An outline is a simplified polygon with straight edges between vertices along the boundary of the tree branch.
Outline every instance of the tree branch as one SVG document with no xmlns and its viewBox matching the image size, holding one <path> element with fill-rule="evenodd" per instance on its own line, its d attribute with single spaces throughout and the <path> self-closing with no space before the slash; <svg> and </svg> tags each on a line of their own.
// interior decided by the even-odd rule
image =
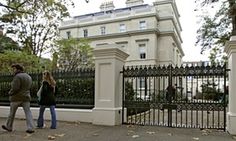
<svg viewBox="0 0 236 141">
<path fill-rule="evenodd" d="M 7 5 L 5 5 L 0 2 L 0 7 L 4 7 L 8 9 L 10 9 L 16 11 L 20 13 L 26 13 L 26 11 L 22 11 L 18 9 L 28 1 L 25 1 L 21 3 L 16 7 L 14 7 Z"/>
</svg>

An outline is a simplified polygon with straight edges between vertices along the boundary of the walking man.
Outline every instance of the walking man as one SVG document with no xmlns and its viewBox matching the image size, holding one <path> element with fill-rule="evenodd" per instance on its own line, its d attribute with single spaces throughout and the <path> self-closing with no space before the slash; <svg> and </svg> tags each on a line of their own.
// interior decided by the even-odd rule
<svg viewBox="0 0 236 141">
<path fill-rule="evenodd" d="M 174 86 L 170 85 L 166 88 L 166 100 L 167 102 L 171 102 L 172 100 L 176 100 L 176 88 Z"/>
<path fill-rule="evenodd" d="M 13 130 L 13 124 L 15 116 L 16 110 L 17 112 L 18 107 L 22 106 L 25 114 L 27 127 L 26 133 L 34 133 L 34 126 L 33 121 L 32 114 L 30 110 L 30 102 L 31 98 L 30 94 L 30 90 L 32 83 L 32 79 L 28 74 L 24 72 L 24 70 L 22 66 L 18 64 L 15 64 L 11 66 L 13 70 L 14 76 L 13 80 L 11 84 L 11 88 L 8 94 L 9 94 L 10 106 L 10 111 L 5 125 L 2 125 L 2 128 L 7 131 L 10 132 Z"/>
</svg>

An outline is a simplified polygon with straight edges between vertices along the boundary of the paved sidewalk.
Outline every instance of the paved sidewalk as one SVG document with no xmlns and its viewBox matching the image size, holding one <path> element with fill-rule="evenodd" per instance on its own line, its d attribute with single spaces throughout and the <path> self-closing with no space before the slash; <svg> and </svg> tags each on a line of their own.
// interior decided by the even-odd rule
<svg viewBox="0 0 236 141">
<path fill-rule="evenodd" d="M 0 141 L 46 141 L 50 140 L 61 141 L 236 141 L 234 138 L 227 133 L 222 131 L 212 130 L 189 129 L 179 128 L 172 128 L 152 126 L 134 126 L 130 125 L 112 126 L 98 126 L 87 123 L 71 122 L 58 122 L 58 129 L 52 129 L 47 127 L 51 124 L 47 120 L 46 125 L 47 125 L 45 129 L 36 129 L 36 132 L 32 134 L 28 134 L 24 131 L 26 130 L 25 120 L 16 119 L 14 123 L 14 132 L 7 132 L 0 128 Z M 5 118 L 0 118 L 0 123 L 1 125 L 5 123 Z"/>
</svg>

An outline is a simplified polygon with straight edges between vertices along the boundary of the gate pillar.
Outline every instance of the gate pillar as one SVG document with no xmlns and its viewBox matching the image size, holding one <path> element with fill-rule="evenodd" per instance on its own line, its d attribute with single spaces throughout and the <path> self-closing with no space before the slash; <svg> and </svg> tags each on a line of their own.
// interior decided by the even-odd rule
<svg viewBox="0 0 236 141">
<path fill-rule="evenodd" d="M 236 135 L 236 36 L 232 36 L 229 42 L 227 42 L 225 49 L 226 54 L 227 52 L 228 60 L 228 68 L 230 69 L 229 74 L 229 107 L 227 115 L 227 120 L 226 129 L 230 134 L 235 135 Z"/>
<path fill-rule="evenodd" d="M 93 119 L 93 124 L 102 125 L 118 125 L 122 123 L 122 79 L 120 71 L 121 71 L 125 63 L 126 59 L 129 55 L 119 48 L 114 44 L 109 44 L 107 45 L 98 46 L 94 49 L 95 65 L 95 106 L 92 111 Z"/>
</svg>

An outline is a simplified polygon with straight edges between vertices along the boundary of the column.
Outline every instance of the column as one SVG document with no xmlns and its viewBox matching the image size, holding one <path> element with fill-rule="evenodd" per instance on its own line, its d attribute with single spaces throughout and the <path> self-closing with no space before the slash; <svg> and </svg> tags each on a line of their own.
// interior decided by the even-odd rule
<svg viewBox="0 0 236 141">
<path fill-rule="evenodd" d="M 102 125 L 117 125 L 121 124 L 122 114 L 122 74 L 119 72 L 123 70 L 122 69 L 125 63 L 126 59 L 129 55 L 117 47 L 118 46 L 114 44 L 111 44 L 107 45 L 98 46 L 94 49 L 95 65 L 95 106 L 93 109 L 93 124 Z"/>
<path fill-rule="evenodd" d="M 227 52 L 228 60 L 228 68 L 230 69 L 229 74 L 229 109 L 227 115 L 227 122 L 226 129 L 230 134 L 235 135 L 236 135 L 236 100 L 236 65 L 236 36 L 232 36 L 229 42 L 227 42 L 225 49 L 226 54 Z"/>
</svg>

